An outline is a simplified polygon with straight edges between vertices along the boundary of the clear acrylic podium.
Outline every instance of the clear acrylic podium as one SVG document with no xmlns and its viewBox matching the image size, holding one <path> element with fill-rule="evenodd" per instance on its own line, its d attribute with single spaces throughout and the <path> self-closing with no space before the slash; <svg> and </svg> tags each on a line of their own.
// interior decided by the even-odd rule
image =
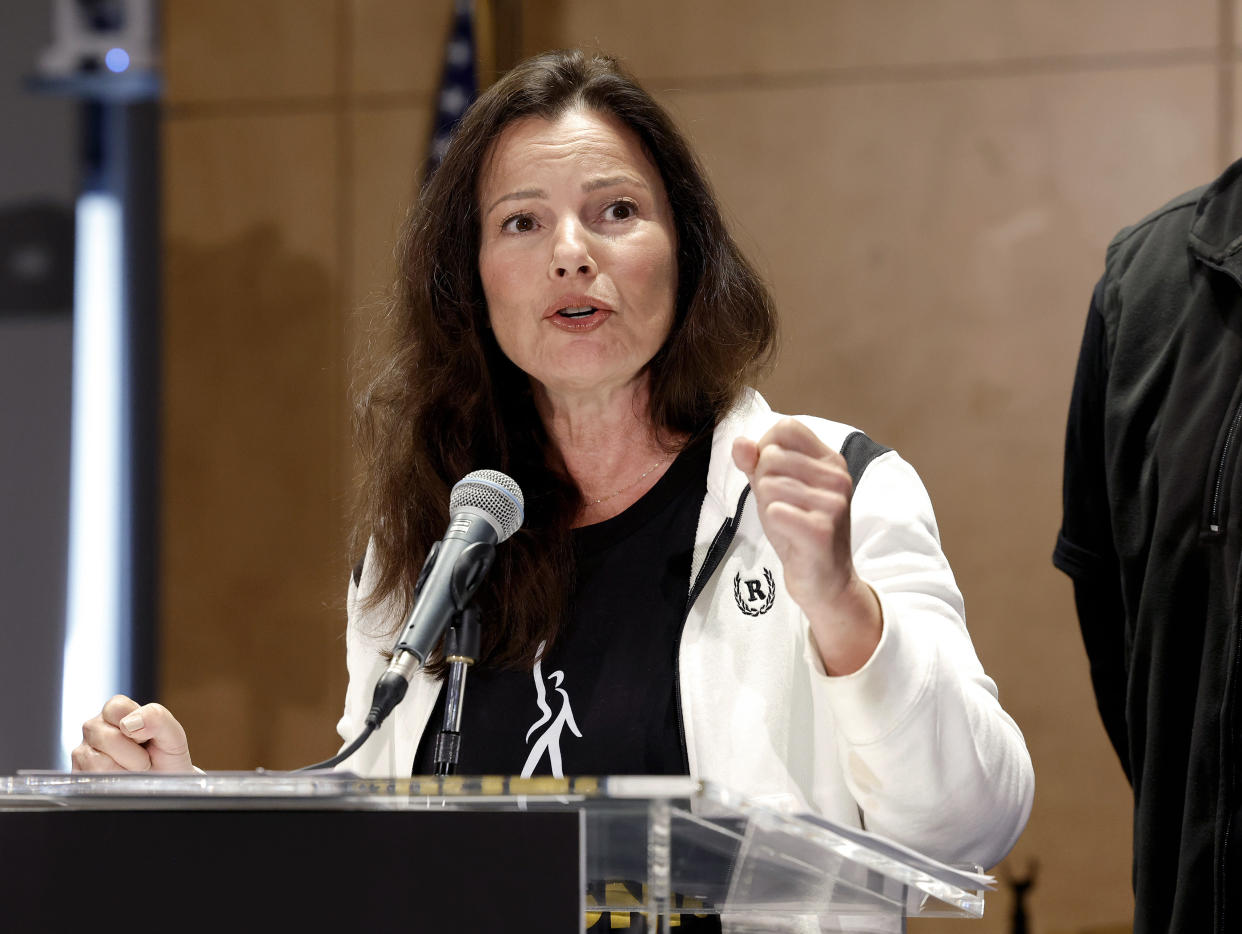
<svg viewBox="0 0 1242 934">
<path fill-rule="evenodd" d="M 712 783 L 677 777 L 546 778 L 458 777 L 371 780 L 336 772 L 259 772 L 179 775 L 29 773 L 0 779 L 0 927 L 15 930 L 81 930 L 81 916 L 60 927 L 66 894 L 87 899 L 92 917 L 107 917 L 101 901 L 171 919 L 186 911 L 191 930 L 312 929 L 431 931 L 581 931 L 608 910 L 612 929 L 676 932 L 687 916 L 721 915 L 726 931 L 900 931 L 911 917 L 981 917 L 991 879 L 972 867 L 950 867 L 871 834 L 811 815 L 777 812 Z"/>
</svg>

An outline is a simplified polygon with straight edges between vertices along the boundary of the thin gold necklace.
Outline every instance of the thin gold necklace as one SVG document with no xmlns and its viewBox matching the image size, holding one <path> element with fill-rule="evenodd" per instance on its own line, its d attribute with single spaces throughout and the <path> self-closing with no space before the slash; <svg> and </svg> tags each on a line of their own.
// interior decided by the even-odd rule
<svg viewBox="0 0 1242 934">
<path fill-rule="evenodd" d="M 607 501 L 634 487 L 655 470 L 670 459 L 670 455 L 665 455 L 645 471 L 635 480 L 629 484 L 610 493 L 604 496 L 591 500 L 587 505 L 597 505 Z"/>
</svg>

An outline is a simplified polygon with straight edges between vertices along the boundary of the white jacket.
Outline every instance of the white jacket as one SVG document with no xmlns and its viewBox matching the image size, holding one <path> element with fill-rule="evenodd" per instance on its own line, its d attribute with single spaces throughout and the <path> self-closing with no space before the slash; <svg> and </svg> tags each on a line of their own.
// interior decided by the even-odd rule
<svg viewBox="0 0 1242 934">
<path fill-rule="evenodd" d="M 690 772 L 773 806 L 818 812 L 833 820 L 877 832 L 942 860 L 994 866 L 1014 844 L 1029 815 L 1033 796 L 1033 770 L 1022 734 L 998 701 L 995 683 L 984 673 L 965 628 L 963 602 L 940 544 L 930 500 L 914 469 L 890 450 L 871 462 L 854 490 L 850 513 L 855 571 L 879 594 L 884 622 L 880 643 L 863 669 L 845 677 L 826 676 L 806 618 L 784 589 L 781 566 L 748 499 L 731 543 L 685 621 L 679 659 L 680 691 Z M 691 581 L 695 580 L 719 528 L 734 516 L 747 482 L 730 457 L 736 437 L 758 438 L 781 417 L 751 390 L 714 432 L 705 497 L 699 517 Z M 338 731 L 347 742 L 360 735 L 392 636 L 379 640 L 368 634 L 393 630 L 386 606 L 364 613 L 359 600 L 373 587 L 378 569 L 368 559 L 358 586 L 351 579 L 347 641 L 348 691 Z M 340 767 L 366 776 L 408 776 L 441 683 L 419 674 L 407 695 L 376 733 Z M 823 419 L 796 416 L 837 450 L 854 428 Z"/>
</svg>

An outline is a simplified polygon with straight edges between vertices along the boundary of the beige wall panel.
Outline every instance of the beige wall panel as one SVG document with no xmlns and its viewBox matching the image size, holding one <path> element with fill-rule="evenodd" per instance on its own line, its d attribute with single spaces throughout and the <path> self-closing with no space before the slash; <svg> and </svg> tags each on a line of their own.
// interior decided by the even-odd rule
<svg viewBox="0 0 1242 934">
<path fill-rule="evenodd" d="M 430 138 L 432 115 L 430 107 L 423 106 L 357 112 L 352 115 L 350 137 L 352 168 L 352 264 L 354 280 L 351 290 L 355 308 L 363 322 L 374 318 L 386 299 L 396 269 L 394 252 L 399 228 L 416 195 Z"/>
<path fill-rule="evenodd" d="M 259 117 L 208 117 L 170 120 L 165 124 L 164 149 L 166 164 L 164 219 L 166 240 L 186 239 L 200 244 L 227 241 L 263 225 L 278 225 L 285 248 L 329 266 L 335 260 L 338 219 L 335 215 L 336 129 L 333 117 L 322 115 L 272 115 Z"/>
<path fill-rule="evenodd" d="M 350 120 L 351 174 L 351 281 L 349 293 L 352 297 L 348 322 L 348 375 L 353 393 L 362 388 L 384 348 L 388 346 L 390 321 L 385 314 L 397 269 L 396 251 L 399 229 L 417 193 L 429 141 L 432 116 L 429 106 L 354 112 Z M 353 477 L 360 477 L 361 462 L 352 442 L 348 451 Z"/>
<path fill-rule="evenodd" d="M 452 18 L 452 0 L 349 0 L 351 50 L 350 55 L 351 90 L 356 93 L 431 93 L 437 89 L 444 55 L 445 44 Z"/>
<path fill-rule="evenodd" d="M 622 5 L 610 0 L 575 0 L 555 5 L 561 13 L 559 44 L 595 46 L 624 57 L 639 76 L 685 79 L 789 74 L 853 67 L 1002 62 L 1017 59 L 1215 48 L 1218 0 L 1022 0 L 773 0 L 636 0 Z M 538 15 L 539 3 L 532 3 L 528 16 Z"/>
<path fill-rule="evenodd" d="M 165 100 L 172 104 L 324 97 L 336 93 L 338 50 L 335 37 L 339 28 L 338 3 L 328 0 L 167 0 L 163 4 L 163 62 L 166 81 Z"/>
<path fill-rule="evenodd" d="M 1222 122 L 1227 136 L 1223 157 L 1228 160 L 1235 160 L 1242 157 L 1242 66 L 1242 58 L 1229 70 L 1226 76 L 1231 92 L 1231 98 L 1227 103 L 1230 112 L 1223 116 Z"/>
<path fill-rule="evenodd" d="M 1207 65 L 1132 71 L 730 93 L 681 93 L 670 101 L 699 146 L 745 244 L 773 284 L 786 326 L 781 364 L 765 389 L 780 409 L 821 414 L 856 424 L 902 452 L 920 470 L 936 505 L 944 542 L 967 598 L 968 620 L 980 655 L 1028 739 L 1037 766 L 1037 799 L 1031 823 L 1008 865 L 1019 874 L 1032 857 L 1043 865 L 1032 899 L 1043 931 L 1126 919 L 1129 911 L 1129 790 L 1096 715 L 1068 582 L 1049 562 L 1057 528 L 1064 419 L 1086 308 L 1111 233 L 1214 172 L 1215 68 Z M 977 931 L 1004 929 L 995 916 Z"/>
<path fill-rule="evenodd" d="M 335 120 L 323 116 L 173 120 L 165 125 L 165 268 L 161 675 L 163 699 L 187 725 L 196 761 L 213 768 L 293 767 L 323 758 L 336 748 L 332 729 L 343 695 L 343 597 L 350 563 L 341 542 L 341 340 L 337 259 Z"/>
</svg>

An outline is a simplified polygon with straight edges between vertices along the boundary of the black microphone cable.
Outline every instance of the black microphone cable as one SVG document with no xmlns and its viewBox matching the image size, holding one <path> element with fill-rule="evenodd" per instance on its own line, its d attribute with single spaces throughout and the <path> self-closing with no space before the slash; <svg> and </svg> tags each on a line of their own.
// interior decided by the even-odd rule
<svg viewBox="0 0 1242 934">
<path fill-rule="evenodd" d="M 327 760 L 300 768 L 294 771 L 308 771 L 333 768 L 353 755 L 375 731 L 391 711 L 404 696 L 409 682 L 387 670 L 377 684 L 373 694 L 373 704 L 366 719 L 363 732 L 337 754 Z"/>
</svg>

